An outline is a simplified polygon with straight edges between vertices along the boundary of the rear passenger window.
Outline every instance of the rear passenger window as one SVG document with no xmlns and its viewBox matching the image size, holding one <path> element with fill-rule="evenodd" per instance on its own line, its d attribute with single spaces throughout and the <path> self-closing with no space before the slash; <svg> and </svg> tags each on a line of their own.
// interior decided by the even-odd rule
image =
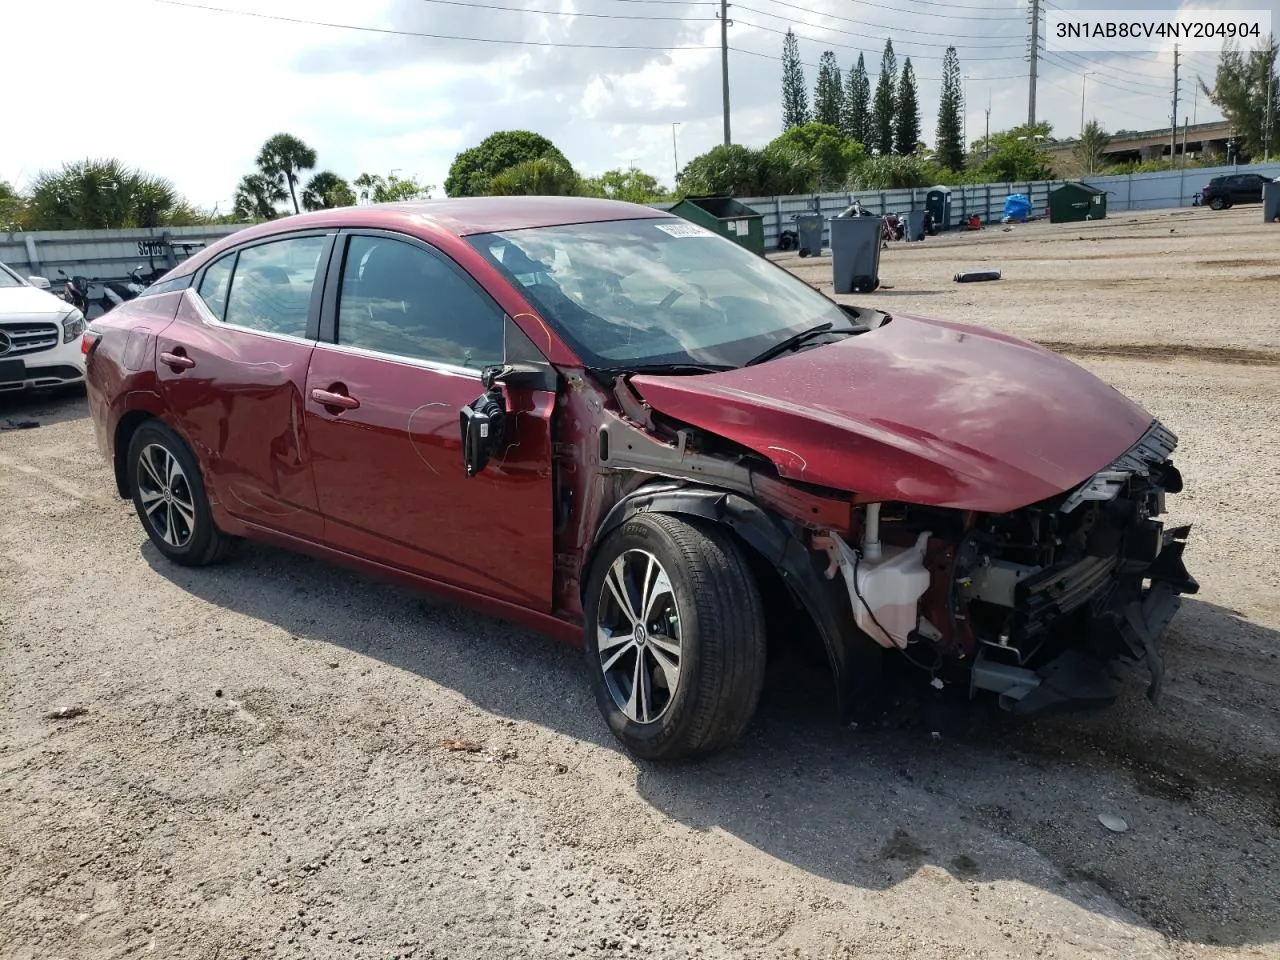
<svg viewBox="0 0 1280 960">
<path fill-rule="evenodd" d="M 322 235 L 287 239 L 241 249 L 227 300 L 225 323 L 263 332 L 300 337 L 306 337 L 308 313 L 319 260 L 327 241 Z"/>
<path fill-rule="evenodd" d="M 221 320 L 225 313 L 227 294 L 236 257 L 234 253 L 219 259 L 207 268 L 202 279 L 197 292 L 214 316 Z"/>
</svg>

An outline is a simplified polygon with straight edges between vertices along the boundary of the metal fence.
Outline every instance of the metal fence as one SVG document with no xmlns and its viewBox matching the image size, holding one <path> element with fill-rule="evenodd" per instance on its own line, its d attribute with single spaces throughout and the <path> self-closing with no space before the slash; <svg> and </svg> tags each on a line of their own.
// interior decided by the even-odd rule
<svg viewBox="0 0 1280 960">
<path fill-rule="evenodd" d="M 24 277 L 29 275 L 44 276 L 57 285 L 59 268 L 69 275 L 83 275 L 91 278 L 118 279 L 126 277 L 131 270 L 141 265 L 147 273 L 167 269 L 197 250 L 241 229 L 245 225 L 205 225 L 201 226 L 148 229 L 45 231 L 0 233 L 0 260 Z"/>
<path fill-rule="evenodd" d="M 1274 178 L 1280 177 L 1280 163 L 1240 167 L 1192 168 L 1169 171 L 1101 177 L 1083 177 L 1081 181 L 1108 192 L 1108 213 L 1187 206 L 1212 177 L 1244 171 Z M 820 213 L 827 217 L 836 215 L 857 199 L 865 209 L 875 214 L 900 213 L 923 209 L 929 188 L 849 192 L 740 199 L 763 215 L 766 249 L 775 249 L 780 229 L 794 229 L 792 218 L 801 213 Z M 968 185 L 951 188 L 951 225 L 955 226 L 976 213 L 984 224 L 997 222 L 1002 218 L 1005 198 L 1011 194 L 1024 194 L 1030 199 L 1032 216 L 1045 216 L 1050 192 L 1065 180 Z M 830 241 L 828 229 L 824 241 Z"/>
</svg>

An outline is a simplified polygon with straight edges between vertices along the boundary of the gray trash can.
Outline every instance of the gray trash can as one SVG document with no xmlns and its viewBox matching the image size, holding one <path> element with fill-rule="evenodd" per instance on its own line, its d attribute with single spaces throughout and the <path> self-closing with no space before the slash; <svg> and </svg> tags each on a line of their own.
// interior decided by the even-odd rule
<svg viewBox="0 0 1280 960">
<path fill-rule="evenodd" d="M 925 239 L 924 225 L 926 210 L 913 210 L 906 213 L 905 240 L 909 242 L 921 241 Z"/>
<path fill-rule="evenodd" d="M 1271 223 L 1280 217 L 1280 180 L 1274 180 L 1263 185 L 1264 222 Z"/>
<path fill-rule="evenodd" d="M 794 216 L 798 237 L 798 251 L 800 257 L 816 256 L 821 254 L 823 243 L 823 235 L 826 221 L 822 214 L 801 214 Z"/>
<path fill-rule="evenodd" d="M 834 292 L 840 294 L 870 292 L 879 286 L 878 267 L 880 258 L 882 221 L 881 217 L 852 217 L 848 218 L 834 218 L 830 221 Z"/>
</svg>

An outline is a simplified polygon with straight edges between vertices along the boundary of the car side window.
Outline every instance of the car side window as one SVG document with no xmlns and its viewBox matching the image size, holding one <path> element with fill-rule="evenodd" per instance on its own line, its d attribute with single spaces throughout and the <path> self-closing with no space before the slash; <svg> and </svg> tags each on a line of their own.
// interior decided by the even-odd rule
<svg viewBox="0 0 1280 960">
<path fill-rule="evenodd" d="M 337 316 L 337 343 L 407 358 L 433 361 L 479 369 L 503 361 L 504 312 L 450 262 L 415 245 L 389 237 L 351 236 L 344 263 Z"/>
<path fill-rule="evenodd" d="M 226 306 L 227 295 L 237 254 L 232 253 L 216 261 L 206 269 L 197 292 L 212 314 L 220 320 L 224 317 Z"/>
<path fill-rule="evenodd" d="M 225 322 L 257 331 L 300 337 L 306 337 L 308 314 L 319 260 L 328 240 L 322 235 L 290 238 L 241 249 L 227 299 Z"/>
</svg>

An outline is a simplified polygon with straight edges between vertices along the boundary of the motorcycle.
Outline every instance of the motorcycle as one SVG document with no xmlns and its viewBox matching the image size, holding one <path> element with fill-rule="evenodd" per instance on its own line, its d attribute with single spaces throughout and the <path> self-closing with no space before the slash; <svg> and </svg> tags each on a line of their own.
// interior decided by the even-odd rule
<svg viewBox="0 0 1280 960">
<path fill-rule="evenodd" d="M 87 316 L 88 308 L 88 302 L 89 278 L 80 275 L 68 276 L 65 271 L 60 268 L 56 271 L 64 280 L 61 298 L 75 307 Z"/>
<path fill-rule="evenodd" d="M 110 308 L 137 297 L 149 286 L 151 281 L 142 275 L 143 265 L 139 264 L 130 271 L 128 281 L 103 281 L 103 288 L 104 297 L 110 304 Z"/>
</svg>

